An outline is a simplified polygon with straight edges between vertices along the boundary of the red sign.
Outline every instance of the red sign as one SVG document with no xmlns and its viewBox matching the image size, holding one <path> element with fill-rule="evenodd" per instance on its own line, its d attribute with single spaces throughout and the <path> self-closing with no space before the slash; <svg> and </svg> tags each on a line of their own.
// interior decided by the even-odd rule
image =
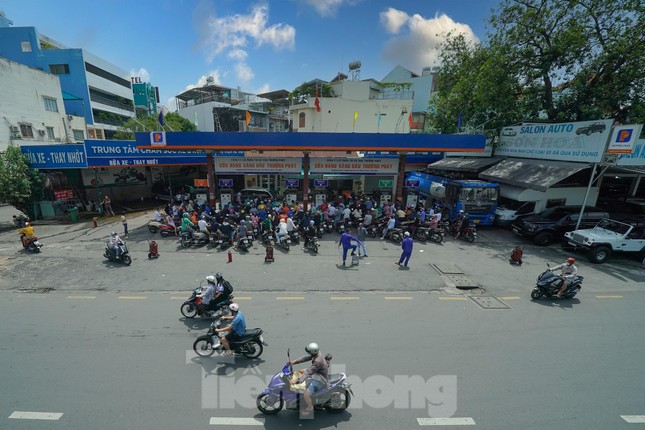
<svg viewBox="0 0 645 430">
<path fill-rule="evenodd" d="M 208 179 L 194 179 L 194 186 L 197 187 L 208 187 Z"/>
<path fill-rule="evenodd" d="M 70 200 L 74 198 L 73 191 L 71 190 L 56 190 L 58 191 L 54 191 L 54 196 L 55 200 L 64 201 L 66 201 Z"/>
</svg>

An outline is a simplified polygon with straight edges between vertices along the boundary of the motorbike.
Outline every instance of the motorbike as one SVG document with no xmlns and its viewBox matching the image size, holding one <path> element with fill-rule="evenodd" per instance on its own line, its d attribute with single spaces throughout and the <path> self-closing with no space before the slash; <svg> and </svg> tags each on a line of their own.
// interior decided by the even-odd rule
<svg viewBox="0 0 645 430">
<path fill-rule="evenodd" d="M 262 337 L 263 330 L 258 327 L 253 329 L 247 329 L 242 337 L 238 341 L 230 342 L 230 349 L 237 355 L 242 355 L 248 358 L 257 358 L 262 354 L 264 346 L 269 346 Z M 218 319 L 212 322 L 207 334 L 198 337 L 193 344 L 193 349 L 196 354 L 201 357 L 211 357 L 216 351 L 219 356 L 225 351 L 218 336 L 223 336 L 223 334 L 218 334 L 214 331 L 220 328 L 222 320 Z"/>
<path fill-rule="evenodd" d="M 129 266 L 132 261 L 130 254 L 129 256 L 129 251 L 125 242 L 119 241 L 117 244 L 121 251 L 120 255 L 117 257 L 115 250 L 106 245 L 104 255 L 109 261 L 116 261 L 121 262 Z"/>
<path fill-rule="evenodd" d="M 24 249 L 25 249 L 32 252 L 39 253 L 40 249 L 43 245 L 42 244 L 38 239 L 38 237 L 34 236 L 28 239 L 25 238 L 25 235 L 21 235 L 21 241 Z"/>
<path fill-rule="evenodd" d="M 162 237 L 167 237 L 175 234 L 175 228 L 165 223 L 154 220 L 148 221 L 148 229 L 152 234 L 159 232 Z"/>
<path fill-rule="evenodd" d="M 202 298 L 198 296 L 203 290 L 201 286 L 200 287 L 194 288 L 190 297 L 185 301 L 184 301 L 180 307 L 180 311 L 183 316 L 187 318 L 193 318 L 198 315 L 208 318 L 209 317 L 214 317 L 218 319 L 229 314 L 228 306 L 233 302 L 234 296 L 229 296 L 228 299 L 218 305 L 216 309 L 206 309 L 203 313 L 199 311 L 198 306 L 196 306 L 202 302 Z"/>
<path fill-rule="evenodd" d="M 230 236 L 225 236 L 223 235 L 219 237 L 215 246 L 221 247 L 219 248 L 221 249 L 225 249 L 229 247 L 233 246 L 233 238 Z"/>
<path fill-rule="evenodd" d="M 471 223 L 470 223 L 468 227 L 464 230 L 462 234 L 459 235 L 459 239 L 465 240 L 467 242 L 472 243 L 477 237 L 476 225 Z M 459 223 L 455 221 L 449 224 L 449 229 L 450 233 L 456 236 L 459 231 L 460 227 L 459 228 Z"/>
<path fill-rule="evenodd" d="M 423 242 L 429 240 L 436 243 L 442 243 L 444 236 L 438 229 L 431 229 L 428 227 L 418 227 L 415 233 L 415 238 Z"/>
<path fill-rule="evenodd" d="M 333 222 L 332 222 L 328 220 L 323 222 L 321 227 L 324 232 L 327 233 L 331 233 L 333 230 Z"/>
<path fill-rule="evenodd" d="M 273 415 L 278 413 L 284 408 L 294 410 L 298 410 L 300 404 L 305 402 L 302 399 L 302 394 L 292 390 L 292 383 L 295 378 L 292 366 L 288 362 L 284 366 L 281 371 L 275 374 L 270 381 L 267 388 L 263 390 L 257 398 L 256 405 L 260 412 L 266 415 Z M 338 413 L 347 409 L 350 404 L 351 398 L 354 394 L 351 389 L 351 385 L 347 381 L 346 374 L 343 373 L 329 374 L 329 386 L 318 391 L 311 396 L 312 402 L 316 410 L 324 409 L 328 412 L 334 413 Z M 332 354 L 326 354 L 325 359 L 328 363 L 332 358 Z"/>
<path fill-rule="evenodd" d="M 539 300 L 542 296 L 551 297 L 555 296 L 563 285 L 564 279 L 550 271 L 550 266 L 547 262 L 547 269 L 539 275 L 536 281 L 536 285 L 531 293 L 531 298 L 534 300 Z M 577 274 L 569 284 L 561 297 L 569 299 L 574 297 L 581 290 L 582 286 L 583 277 Z"/>
<path fill-rule="evenodd" d="M 252 246 L 252 242 L 253 238 L 252 235 L 248 235 L 239 239 L 238 244 L 238 248 L 244 251 L 248 251 L 248 249 Z"/>
<path fill-rule="evenodd" d="M 280 238 L 276 243 L 277 246 L 281 246 L 282 247 L 287 251 L 289 251 L 291 243 L 291 240 L 290 240 L 288 235 L 280 237 Z"/>
<path fill-rule="evenodd" d="M 392 228 L 394 229 L 389 230 L 387 234 L 385 238 L 398 243 L 402 242 L 404 235 L 404 229 L 403 229 L 399 227 Z"/>
<path fill-rule="evenodd" d="M 311 250 L 315 253 L 318 253 L 319 245 L 319 240 L 317 236 L 313 236 L 306 245 L 305 248 Z"/>
<path fill-rule="evenodd" d="M 187 247 L 194 244 L 199 244 L 204 245 L 210 243 L 210 237 L 207 233 L 200 231 L 187 230 L 180 233 L 180 239 L 182 247 Z"/>
<path fill-rule="evenodd" d="M 300 233 L 296 230 L 295 229 L 288 233 L 289 238 L 293 244 L 298 244 L 300 243 Z"/>
</svg>

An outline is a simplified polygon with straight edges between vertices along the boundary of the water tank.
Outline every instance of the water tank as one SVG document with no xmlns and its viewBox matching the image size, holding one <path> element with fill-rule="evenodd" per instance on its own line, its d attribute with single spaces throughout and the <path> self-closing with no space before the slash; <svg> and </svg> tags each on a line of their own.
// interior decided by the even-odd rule
<svg viewBox="0 0 645 430">
<path fill-rule="evenodd" d="M 349 64 L 349 70 L 356 70 L 361 68 L 361 61 L 354 61 L 350 63 Z"/>
</svg>

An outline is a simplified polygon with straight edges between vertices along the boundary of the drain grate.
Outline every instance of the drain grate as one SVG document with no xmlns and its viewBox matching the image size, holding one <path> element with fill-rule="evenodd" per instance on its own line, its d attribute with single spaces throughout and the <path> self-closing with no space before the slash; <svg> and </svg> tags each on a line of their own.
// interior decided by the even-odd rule
<svg viewBox="0 0 645 430">
<path fill-rule="evenodd" d="M 453 284 L 457 288 L 475 288 L 479 287 L 479 284 L 468 277 L 462 274 L 458 275 L 459 274 L 448 274 L 444 275 L 448 282 Z"/>
<path fill-rule="evenodd" d="M 456 266 L 455 265 L 441 264 L 435 264 L 433 265 L 440 273 L 445 274 L 463 274 L 464 272 Z"/>
<path fill-rule="evenodd" d="M 472 297 L 469 298 L 473 301 L 483 309 L 513 309 L 502 301 L 495 297 L 489 296 L 482 296 Z"/>
</svg>

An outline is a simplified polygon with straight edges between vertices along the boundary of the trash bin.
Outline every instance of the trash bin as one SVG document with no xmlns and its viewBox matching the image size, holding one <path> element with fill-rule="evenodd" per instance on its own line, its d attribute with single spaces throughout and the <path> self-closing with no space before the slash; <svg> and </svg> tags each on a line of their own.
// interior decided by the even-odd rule
<svg viewBox="0 0 645 430">
<path fill-rule="evenodd" d="M 72 222 L 77 222 L 78 220 L 78 209 L 77 207 L 73 207 L 73 208 L 68 209 L 68 213 L 70 217 Z"/>
</svg>

